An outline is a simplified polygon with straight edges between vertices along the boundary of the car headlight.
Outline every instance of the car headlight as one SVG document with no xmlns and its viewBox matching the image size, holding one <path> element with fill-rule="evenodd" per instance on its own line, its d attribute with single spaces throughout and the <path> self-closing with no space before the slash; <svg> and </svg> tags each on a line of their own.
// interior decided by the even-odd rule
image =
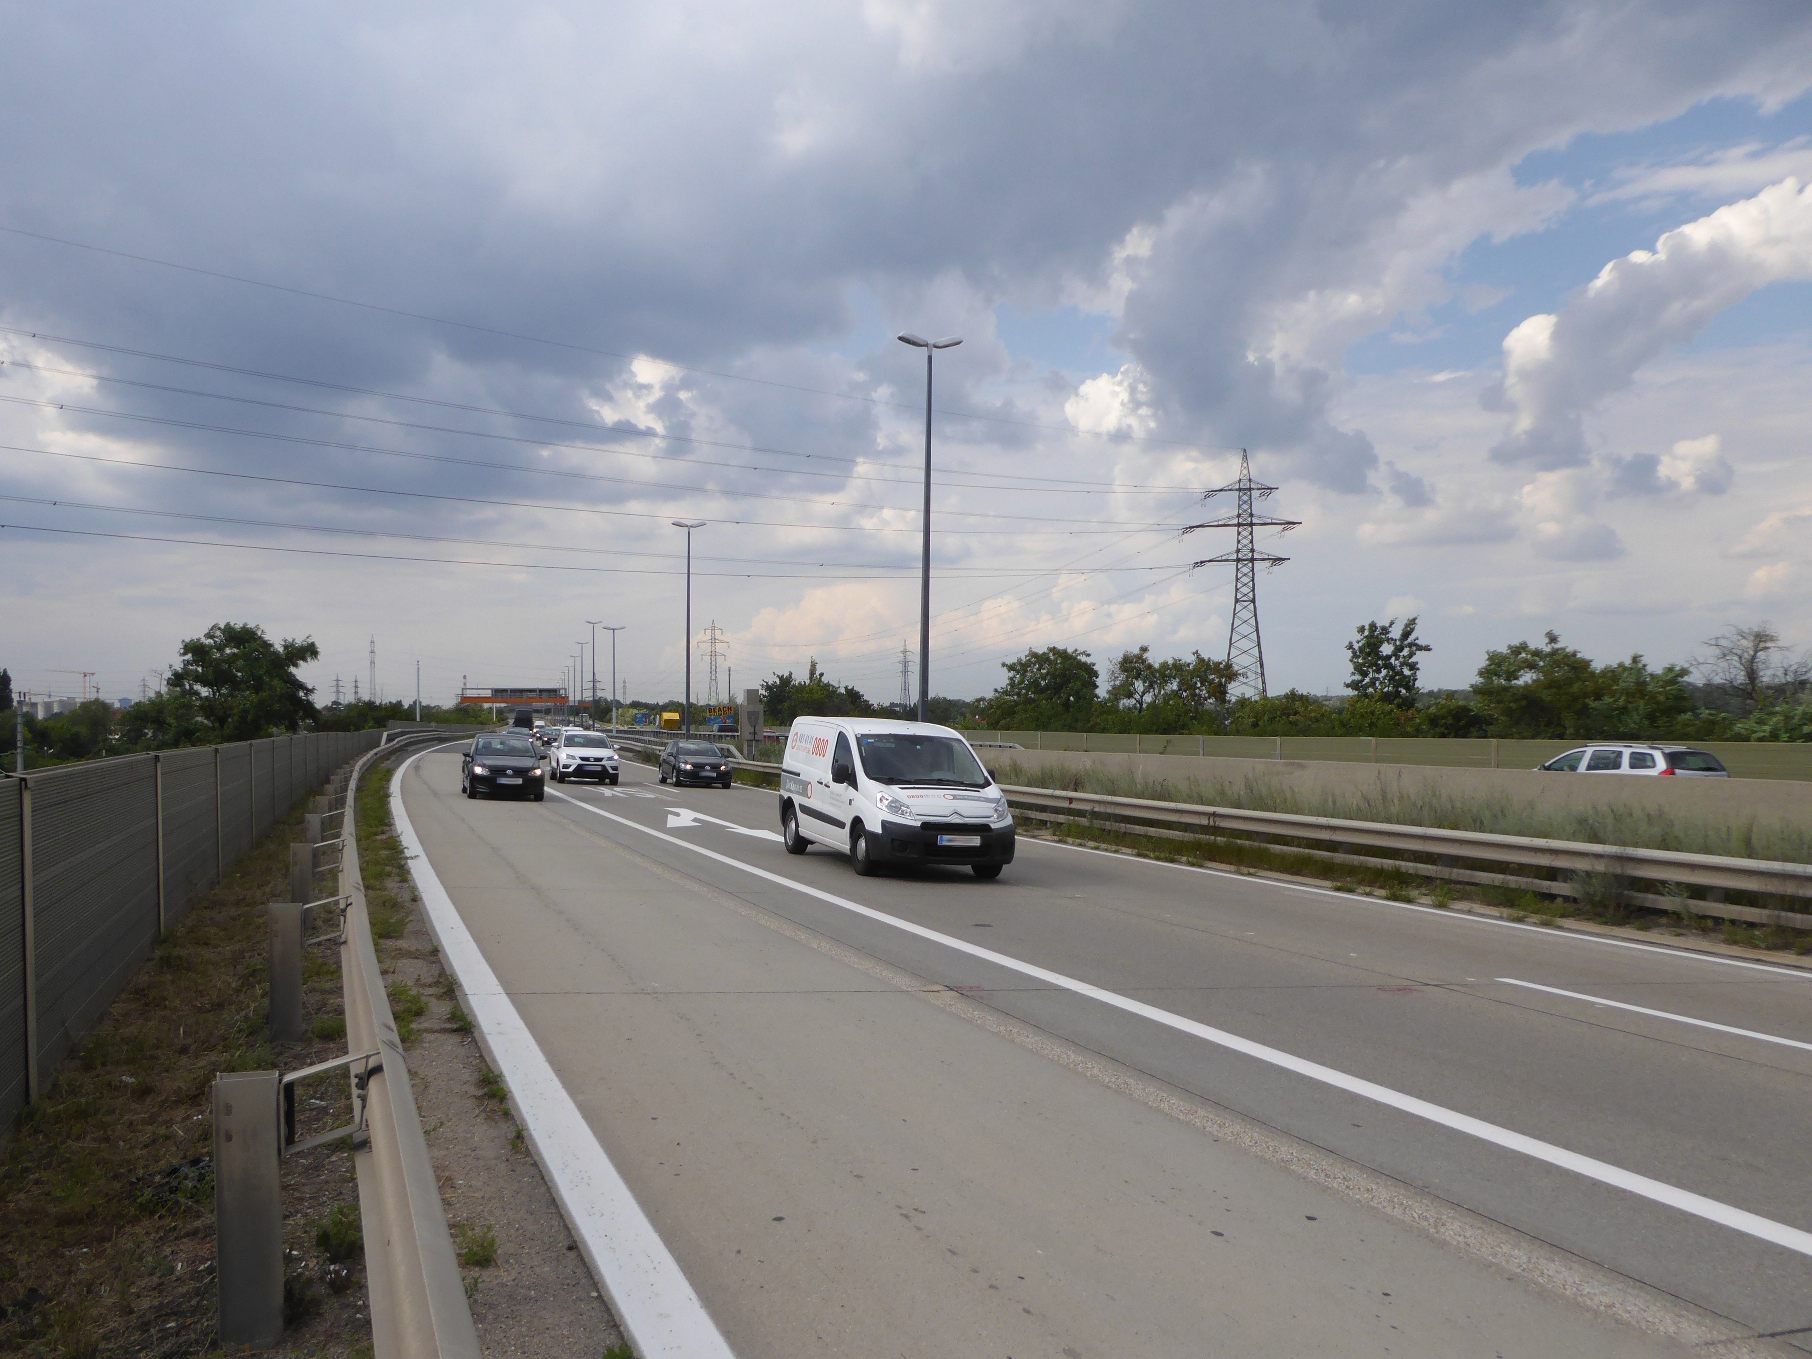
<svg viewBox="0 0 1812 1359">
<path fill-rule="evenodd" d="M 877 803 L 882 810 L 895 816 L 910 817 L 914 815 L 913 808 L 903 800 L 887 795 L 883 795 L 877 798 Z"/>
<path fill-rule="evenodd" d="M 530 777 L 541 777 L 544 772 L 539 766 L 528 772 Z"/>
<path fill-rule="evenodd" d="M 996 799 L 992 812 L 992 820 L 998 822 L 1010 819 L 1010 812 L 1008 803 L 1006 798 L 1003 796 Z"/>
<path fill-rule="evenodd" d="M 679 762 L 679 768 L 690 770 L 695 766 L 690 762 Z"/>
<path fill-rule="evenodd" d="M 488 775 L 490 771 L 487 766 L 474 764 L 471 769 L 471 773 L 478 775 Z"/>
</svg>

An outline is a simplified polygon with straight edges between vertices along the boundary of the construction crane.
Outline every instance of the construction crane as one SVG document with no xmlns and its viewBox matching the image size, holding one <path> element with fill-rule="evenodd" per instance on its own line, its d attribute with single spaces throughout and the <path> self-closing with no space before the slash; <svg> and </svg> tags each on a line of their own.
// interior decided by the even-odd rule
<svg viewBox="0 0 1812 1359">
<path fill-rule="evenodd" d="M 88 701 L 88 681 L 95 676 L 98 672 L 68 669 L 56 669 L 52 668 L 44 673 L 75 674 L 80 675 L 82 682 L 82 701 Z M 96 689 L 96 697 L 99 697 L 99 688 L 97 684 Z"/>
</svg>

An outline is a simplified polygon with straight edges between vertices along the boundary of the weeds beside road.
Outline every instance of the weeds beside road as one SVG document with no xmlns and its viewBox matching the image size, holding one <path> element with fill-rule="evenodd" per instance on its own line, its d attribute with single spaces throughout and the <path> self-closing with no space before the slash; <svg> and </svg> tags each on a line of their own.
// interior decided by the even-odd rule
<svg viewBox="0 0 1812 1359">
<path fill-rule="evenodd" d="M 287 846 L 300 827 L 294 814 L 267 837 L 168 933 L 91 1034 L 65 1059 L 41 1100 L 13 1128 L 0 1172 L 0 1353 L 47 1359 L 172 1358 L 215 1352 L 216 1303 L 210 1087 L 216 1072 L 302 1067 L 345 1052 L 338 970 L 330 948 L 310 946 L 305 956 L 304 1001 L 311 1036 L 300 1044 L 273 1046 L 267 1036 L 266 903 L 287 896 Z M 317 1243 L 330 1221 L 357 1221 L 355 1180 L 344 1149 L 312 1152 L 283 1164 L 286 1307 L 292 1324 L 277 1356 L 348 1356 L 370 1351 L 361 1258 L 344 1250 L 342 1229 L 332 1251 Z M 324 1128 L 349 1117 L 344 1079 L 309 1088 L 303 1100 L 309 1122 Z"/>
</svg>

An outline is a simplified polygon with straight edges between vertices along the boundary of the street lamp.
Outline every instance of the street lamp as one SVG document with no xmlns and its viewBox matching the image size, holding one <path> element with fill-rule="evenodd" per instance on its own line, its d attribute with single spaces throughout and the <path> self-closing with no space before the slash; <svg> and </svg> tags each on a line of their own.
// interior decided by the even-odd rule
<svg viewBox="0 0 1812 1359">
<path fill-rule="evenodd" d="M 577 650 L 574 656 L 574 693 L 569 694 L 569 723 L 577 724 L 578 706 L 572 700 L 584 689 L 584 659 L 585 641 L 581 639 L 574 643 Z"/>
<path fill-rule="evenodd" d="M 685 642 L 684 692 L 682 702 L 682 735 L 687 736 L 691 734 L 690 714 L 691 636 L 690 616 L 691 602 L 691 541 L 692 531 L 705 526 L 706 521 L 689 521 L 673 520 L 672 525 L 686 530 Z"/>
<path fill-rule="evenodd" d="M 596 630 L 599 625 L 599 620 L 586 620 L 592 629 L 591 638 L 592 663 L 591 668 L 590 697 L 590 705 L 591 715 L 595 724 L 596 712 L 597 694 L 596 653 Z"/>
<path fill-rule="evenodd" d="M 616 719 L 617 710 L 616 691 L 617 687 L 616 668 L 616 633 L 624 629 L 625 625 L 606 625 L 598 624 L 611 634 L 612 657 L 611 664 L 611 683 L 610 690 L 613 696 L 611 711 L 611 731 L 614 736 L 617 730 Z M 594 676 L 594 701 L 596 693 L 596 685 Z"/>
<path fill-rule="evenodd" d="M 926 350 L 927 364 L 925 435 L 925 467 L 923 501 L 919 683 L 917 710 L 918 721 L 924 722 L 927 714 L 930 599 L 932 423 L 933 358 L 935 351 L 955 347 L 963 343 L 959 336 L 930 341 L 909 333 L 902 333 L 896 337 L 900 342 Z"/>
</svg>

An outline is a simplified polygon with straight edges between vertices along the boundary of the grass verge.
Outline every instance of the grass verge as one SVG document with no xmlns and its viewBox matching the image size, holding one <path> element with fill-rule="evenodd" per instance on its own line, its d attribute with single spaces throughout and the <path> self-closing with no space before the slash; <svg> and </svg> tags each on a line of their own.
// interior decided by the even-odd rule
<svg viewBox="0 0 1812 1359">
<path fill-rule="evenodd" d="M 287 896 L 288 844 L 300 827 L 292 815 L 249 854 L 165 936 L 92 1032 L 61 1065 L 44 1095 L 13 1127 L 0 1166 L 0 1353 L 38 1359 L 132 1355 L 160 1359 L 208 1353 L 215 1347 L 216 1298 L 210 1086 L 216 1072 L 296 1068 L 344 1052 L 338 970 L 310 944 L 303 988 L 310 1038 L 274 1047 L 267 1036 L 266 903 Z M 282 1167 L 287 1304 L 295 1324 L 277 1355 L 345 1354 L 369 1332 L 345 1326 L 357 1306 L 323 1307 L 321 1292 L 362 1294 L 362 1266 L 317 1244 L 324 1223 L 356 1199 L 353 1175 L 343 1152 L 323 1150 L 295 1158 Z M 342 1124 L 349 1116 L 344 1079 L 313 1082 L 299 1100 L 310 1130 Z"/>
</svg>

